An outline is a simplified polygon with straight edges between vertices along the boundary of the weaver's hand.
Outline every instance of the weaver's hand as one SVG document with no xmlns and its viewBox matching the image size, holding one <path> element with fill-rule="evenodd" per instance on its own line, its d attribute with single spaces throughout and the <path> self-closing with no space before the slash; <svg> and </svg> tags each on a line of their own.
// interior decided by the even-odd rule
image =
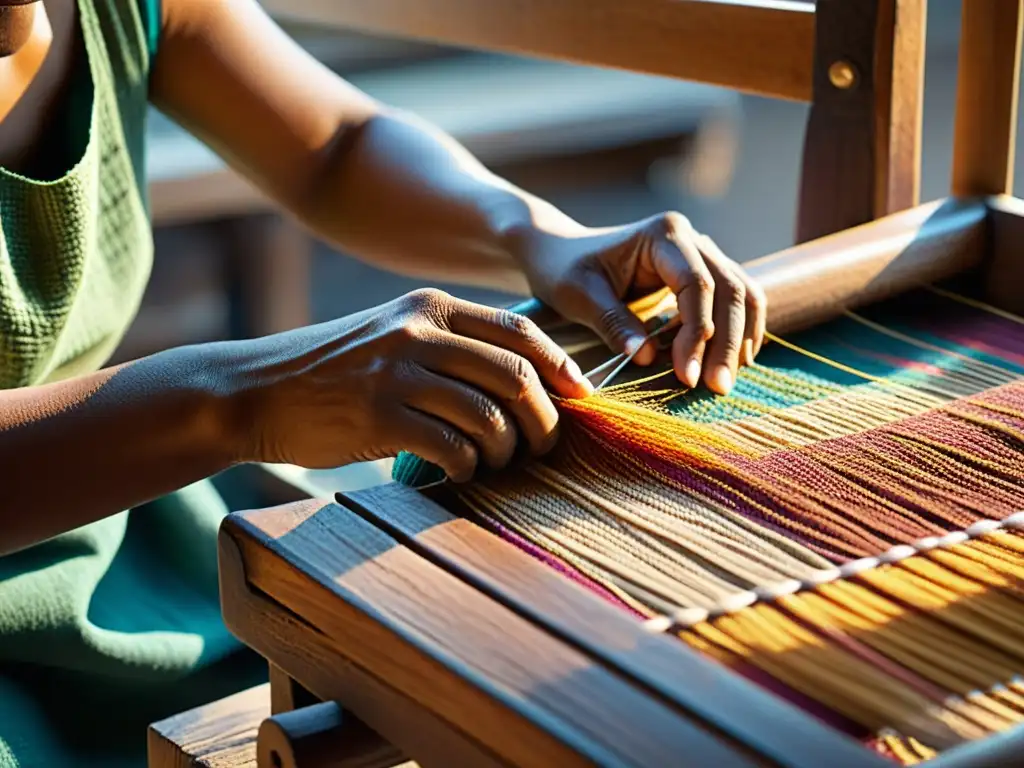
<svg viewBox="0 0 1024 768">
<path fill-rule="evenodd" d="M 676 213 L 666 213 L 631 225 L 606 229 L 587 229 L 564 236 L 532 229 L 525 234 L 517 233 L 512 246 L 529 279 L 534 294 L 569 319 L 591 327 L 615 352 L 632 351 L 646 335 L 642 324 L 623 302 L 668 286 L 677 297 L 681 326 L 671 348 L 677 378 L 692 388 L 702 379 L 712 390 L 724 395 L 733 387 L 739 365 L 752 363 L 762 344 L 765 328 L 765 299 L 762 290 L 707 237 L 697 233 L 686 218 Z M 656 349 L 649 342 L 634 359 L 641 365 L 652 363 Z"/>
<path fill-rule="evenodd" d="M 544 387 L 563 397 L 581 397 L 593 391 L 575 363 L 530 321 L 511 313 L 462 301 L 435 290 L 421 290 L 351 317 L 243 343 L 248 393 L 252 396 L 245 411 L 253 426 L 251 458 L 256 461 L 297 464 L 309 468 L 333 467 L 353 462 L 394 456 L 405 449 L 443 468 L 453 481 L 467 480 L 481 461 L 495 468 L 507 464 L 516 448 L 518 434 L 536 454 L 548 450 L 555 442 L 558 415 Z"/>
</svg>

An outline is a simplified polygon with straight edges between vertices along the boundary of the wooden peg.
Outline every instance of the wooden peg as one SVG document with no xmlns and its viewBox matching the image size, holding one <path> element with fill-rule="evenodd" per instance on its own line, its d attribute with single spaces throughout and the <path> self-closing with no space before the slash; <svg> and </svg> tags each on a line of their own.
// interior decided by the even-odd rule
<svg viewBox="0 0 1024 768">
<path fill-rule="evenodd" d="M 323 702 L 308 707 L 274 715 L 264 720 L 259 729 L 257 744 L 257 768 L 392 768 L 406 761 L 402 754 L 359 720 L 348 715 L 334 702 Z"/>
</svg>

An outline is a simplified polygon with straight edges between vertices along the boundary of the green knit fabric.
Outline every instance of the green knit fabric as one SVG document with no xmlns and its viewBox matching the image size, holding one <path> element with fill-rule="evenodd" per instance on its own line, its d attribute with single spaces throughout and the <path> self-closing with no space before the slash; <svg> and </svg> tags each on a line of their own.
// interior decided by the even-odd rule
<svg viewBox="0 0 1024 768">
<path fill-rule="evenodd" d="M 153 721 L 259 682 L 265 667 L 234 640 L 221 623 L 217 590 L 216 533 L 226 509 L 210 483 L 201 483 L 145 507 L 123 513 L 0 560 L 0 767 L 145 766 L 146 726 Z M 21 387 L 84 373 L 103 365 L 134 318 L 150 273 L 152 245 L 145 190 L 144 148 L 149 67 L 159 15 L 152 0 L 78 0 L 87 59 L 53 131 L 63 141 L 47 164 L 70 157 L 67 167 L 29 178 L 0 169 L 0 388 Z M 4 471 L 33 471 L 46 483 L 45 468 L 4 467 Z"/>
</svg>

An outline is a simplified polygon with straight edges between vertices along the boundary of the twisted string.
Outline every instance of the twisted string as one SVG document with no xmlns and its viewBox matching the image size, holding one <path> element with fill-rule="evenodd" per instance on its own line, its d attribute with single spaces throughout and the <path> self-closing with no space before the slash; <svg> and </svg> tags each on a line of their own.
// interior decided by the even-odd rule
<svg viewBox="0 0 1024 768">
<path fill-rule="evenodd" d="M 849 580 L 835 582 L 703 622 L 679 633 L 687 644 L 730 665 L 749 663 L 872 730 L 898 736 L 902 750 L 907 736 L 930 749 L 941 749 L 1010 728 L 1024 720 L 1024 685 L 1019 676 L 1024 660 L 1024 560 L 1024 537 L 1019 532 L 999 531 L 948 549 L 934 550 L 862 573 Z"/>
</svg>

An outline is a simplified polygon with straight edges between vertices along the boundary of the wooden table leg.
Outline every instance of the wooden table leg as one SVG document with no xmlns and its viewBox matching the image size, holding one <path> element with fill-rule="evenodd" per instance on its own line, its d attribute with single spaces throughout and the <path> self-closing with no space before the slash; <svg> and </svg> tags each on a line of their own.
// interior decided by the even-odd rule
<svg viewBox="0 0 1024 768">
<path fill-rule="evenodd" d="M 290 219 L 276 214 L 264 214 L 225 220 L 222 224 L 229 276 L 238 312 L 235 316 L 234 335 L 249 338 L 289 330 L 309 324 L 312 320 L 311 302 L 313 238 Z"/>
<path fill-rule="evenodd" d="M 271 690 L 271 714 L 277 715 L 321 703 L 321 700 L 288 675 L 285 671 L 271 662 L 269 666 L 269 678 Z"/>
</svg>

